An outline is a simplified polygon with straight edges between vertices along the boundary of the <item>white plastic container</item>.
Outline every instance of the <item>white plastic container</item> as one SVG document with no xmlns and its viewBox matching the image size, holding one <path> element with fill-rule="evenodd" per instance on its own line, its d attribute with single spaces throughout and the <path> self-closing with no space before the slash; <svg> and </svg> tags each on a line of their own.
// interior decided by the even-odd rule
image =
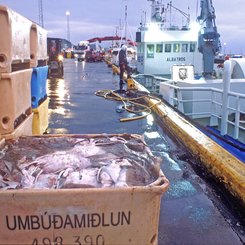
<svg viewBox="0 0 245 245">
<path fill-rule="evenodd" d="M 160 169 L 158 174 L 154 173 L 155 181 L 148 185 L 144 186 L 115 187 L 95 188 L 59 189 L 0 190 L 0 244 L 65 244 L 70 244 L 119 245 L 126 244 L 143 245 L 158 244 L 158 228 L 161 198 L 162 194 L 166 192 L 169 182 Z M 63 135 L 57 136 L 48 135 L 44 136 L 27 137 L 23 138 L 24 141 L 18 140 L 19 147 L 23 146 L 27 141 L 29 146 L 34 146 L 35 142 L 31 139 L 37 139 L 38 145 L 34 152 L 38 154 L 36 150 L 45 145 L 43 140 L 53 137 L 62 137 L 63 142 L 65 137 L 82 137 L 78 135 L 68 136 Z M 98 137 L 98 135 L 86 135 L 87 138 Z M 23 157 L 16 153 L 23 161 Z M 21 148 L 20 150 L 23 155 L 23 149 Z"/>
<path fill-rule="evenodd" d="M 30 40 L 30 53 L 31 63 L 31 67 L 41 66 L 45 66 L 47 63 L 48 56 L 47 55 L 47 31 L 38 25 L 33 23 L 31 27 Z"/>
<path fill-rule="evenodd" d="M 31 114 L 31 81 L 32 69 L 28 69 L 26 70 L 18 71 L 10 73 L 4 73 L 0 74 L 0 134 L 7 134 L 12 133 L 21 121 L 22 119 Z"/>
<path fill-rule="evenodd" d="M 33 135 L 32 128 L 34 113 L 32 113 L 26 118 L 25 119 L 19 126 L 10 133 L 6 134 L 4 134 L 0 137 L 2 137 L 6 140 L 12 139 L 16 139 L 22 136 L 31 136 Z M 1 147 L 1 142 L 0 145 Z"/>
<path fill-rule="evenodd" d="M 0 6 L 0 20 L 1 30 L 2 34 L 0 40 L 0 73 L 9 73 L 13 71 L 30 68 L 31 67 L 36 67 L 38 63 L 38 60 L 47 60 L 47 32 L 42 28 L 28 19 L 5 6 Z"/>
</svg>

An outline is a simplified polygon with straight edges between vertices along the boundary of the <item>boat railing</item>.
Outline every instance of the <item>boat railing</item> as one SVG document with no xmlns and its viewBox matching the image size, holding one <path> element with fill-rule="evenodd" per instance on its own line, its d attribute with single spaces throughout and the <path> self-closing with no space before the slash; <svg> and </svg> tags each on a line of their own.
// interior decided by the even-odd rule
<svg viewBox="0 0 245 245">
<path fill-rule="evenodd" d="M 241 132 L 245 133 L 245 120 L 241 118 L 245 115 L 245 111 L 242 111 L 241 105 L 245 105 L 245 95 L 233 92 L 228 92 L 226 97 L 227 105 L 224 109 L 225 103 L 223 103 L 224 93 L 222 89 L 213 88 L 209 87 L 180 87 L 173 84 L 167 83 L 167 85 L 169 88 L 168 102 L 186 115 L 192 118 L 209 118 L 209 126 L 217 126 L 220 130 L 223 135 L 227 134 L 231 134 L 234 139 L 238 139 L 241 133 Z M 233 128 L 232 132 L 228 132 L 229 126 Z M 202 105 L 206 103 L 206 106 Z M 222 128 L 226 129 L 222 131 Z"/>
<path fill-rule="evenodd" d="M 138 75 L 135 79 L 151 92 L 159 94 L 166 101 L 181 112 L 193 119 L 200 121 L 205 118 L 207 122 L 207 126 L 213 126 L 220 130 L 222 135 L 229 135 L 235 139 L 239 139 L 241 135 L 245 136 L 245 118 L 245 108 L 241 105 L 245 105 L 245 95 L 230 91 L 225 94 L 224 93 L 223 89 L 208 87 L 196 87 L 198 86 L 183 87 L 177 86 L 176 82 L 172 80 L 169 80 L 159 76 L 149 75 Z"/>
<path fill-rule="evenodd" d="M 138 75 L 134 75 L 134 78 L 142 85 L 148 90 L 153 93 L 159 94 L 160 90 L 160 84 L 161 82 L 165 82 L 168 83 L 169 81 L 169 79 L 163 77 L 150 74 L 136 74 Z"/>
</svg>

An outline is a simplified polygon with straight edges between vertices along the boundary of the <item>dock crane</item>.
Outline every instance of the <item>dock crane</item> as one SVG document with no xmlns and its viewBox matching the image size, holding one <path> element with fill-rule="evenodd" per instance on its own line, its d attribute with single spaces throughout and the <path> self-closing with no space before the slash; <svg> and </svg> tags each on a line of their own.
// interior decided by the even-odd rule
<svg viewBox="0 0 245 245">
<path fill-rule="evenodd" d="M 198 49 L 203 55 L 203 74 L 205 78 L 212 78 L 213 71 L 214 69 L 214 65 L 215 55 L 219 52 L 221 48 L 220 41 L 219 36 L 220 38 L 220 34 L 218 33 L 215 21 L 216 17 L 215 14 L 215 10 L 213 6 L 212 0 L 201 0 L 200 5 L 201 11 L 200 15 L 197 19 L 201 26 L 201 29 L 199 33 L 198 45 Z"/>
</svg>

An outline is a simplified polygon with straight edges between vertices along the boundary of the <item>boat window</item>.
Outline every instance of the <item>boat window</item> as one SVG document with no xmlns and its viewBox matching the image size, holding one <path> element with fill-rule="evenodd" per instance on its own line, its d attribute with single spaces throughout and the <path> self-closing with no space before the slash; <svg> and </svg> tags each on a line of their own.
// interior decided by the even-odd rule
<svg viewBox="0 0 245 245">
<path fill-rule="evenodd" d="M 163 44 L 156 44 L 156 53 L 162 53 L 163 51 Z"/>
<path fill-rule="evenodd" d="M 190 46 L 190 52 L 195 52 L 196 47 L 195 43 L 191 43 Z"/>
<path fill-rule="evenodd" d="M 165 51 L 166 53 L 170 53 L 171 51 L 171 49 L 172 45 L 170 44 L 165 44 Z"/>
<path fill-rule="evenodd" d="M 173 47 L 173 52 L 177 53 L 180 52 L 180 44 L 174 44 Z"/>
<path fill-rule="evenodd" d="M 147 44 L 147 58 L 154 58 L 154 44 Z"/>
<path fill-rule="evenodd" d="M 188 52 L 188 44 L 187 43 L 183 43 L 182 46 L 182 52 Z"/>
</svg>

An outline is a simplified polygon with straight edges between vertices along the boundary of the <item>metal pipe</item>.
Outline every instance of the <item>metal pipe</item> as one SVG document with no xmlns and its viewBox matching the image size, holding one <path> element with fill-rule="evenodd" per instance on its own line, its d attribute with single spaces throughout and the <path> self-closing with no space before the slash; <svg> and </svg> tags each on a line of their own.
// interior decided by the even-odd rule
<svg viewBox="0 0 245 245">
<path fill-rule="evenodd" d="M 223 91 L 222 104 L 222 108 L 221 127 L 221 135 L 226 135 L 228 126 L 227 124 L 228 118 L 228 111 L 227 109 L 229 105 L 229 98 L 228 94 L 230 91 L 231 70 L 231 61 L 227 60 L 224 64 L 224 68 L 223 87 Z"/>
</svg>

